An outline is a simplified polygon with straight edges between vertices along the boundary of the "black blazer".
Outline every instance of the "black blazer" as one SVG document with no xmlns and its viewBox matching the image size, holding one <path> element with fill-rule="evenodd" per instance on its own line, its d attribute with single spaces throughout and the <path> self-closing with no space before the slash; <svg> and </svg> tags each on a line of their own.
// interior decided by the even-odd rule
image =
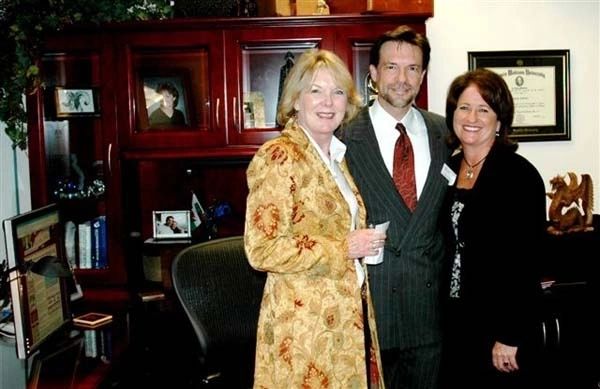
<svg viewBox="0 0 600 389">
<path fill-rule="evenodd" d="M 454 312 L 449 312 L 449 320 L 459 320 L 467 327 L 473 329 L 469 337 L 475 339 L 475 332 L 489 343 L 497 341 L 514 346 L 520 346 L 526 339 L 533 323 L 536 297 L 540 291 L 539 284 L 539 262 L 543 254 L 542 244 L 545 231 L 546 217 L 545 187 L 542 178 L 534 166 L 519 154 L 494 145 L 485 161 L 461 215 L 459 226 L 465 244 L 461 262 L 461 317 L 452 317 Z M 453 260 L 454 235 L 451 231 L 450 214 L 449 208 L 453 202 L 455 188 L 448 191 L 444 209 L 446 223 L 449 253 L 447 262 L 448 268 Z M 462 152 L 452 157 L 450 167 L 458 173 L 462 157 Z M 448 288 L 443 293 L 448 297 Z"/>
<path fill-rule="evenodd" d="M 443 241 L 438 221 L 439 212 L 449 183 L 440 172 L 449 155 L 449 150 L 445 141 L 448 131 L 443 117 L 423 110 L 419 110 L 424 118 L 428 133 L 431 161 L 426 181 L 414 213 L 410 212 L 396 188 L 381 155 L 367 107 L 365 107 L 351 123 L 339 132 L 339 136 L 347 146 L 346 160 L 366 205 L 368 222 L 374 224 L 390 221 L 382 264 L 368 267 L 369 277 L 381 349 L 415 347 L 440 340 L 440 281 L 443 258 Z"/>
</svg>

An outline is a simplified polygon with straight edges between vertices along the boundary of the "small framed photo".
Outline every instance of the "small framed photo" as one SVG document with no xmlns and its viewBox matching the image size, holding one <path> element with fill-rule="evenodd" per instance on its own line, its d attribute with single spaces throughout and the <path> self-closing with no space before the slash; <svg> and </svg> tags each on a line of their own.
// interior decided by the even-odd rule
<svg viewBox="0 0 600 389">
<path fill-rule="evenodd" d="M 140 130 L 146 130 L 175 129 L 189 127 L 191 115 L 188 77 L 185 71 L 163 69 L 159 71 L 141 71 L 139 76 L 138 99 Z"/>
<path fill-rule="evenodd" d="M 191 237 L 191 228 L 190 211 L 184 210 L 165 210 L 163 211 L 153 211 L 152 219 L 154 224 L 153 233 L 154 239 L 183 239 Z"/>
<path fill-rule="evenodd" d="M 55 95 L 56 117 L 59 118 L 64 118 L 82 116 L 98 116 L 100 111 L 99 109 L 98 92 L 96 88 L 75 88 L 55 87 Z"/>
<path fill-rule="evenodd" d="M 244 93 L 244 111 L 245 121 L 244 125 L 248 128 L 266 128 L 267 126 L 265 115 L 265 100 L 262 92 L 258 91 L 252 91 Z M 270 124 L 271 127 L 275 124 Z M 248 118 L 250 120 L 245 120 Z"/>
</svg>

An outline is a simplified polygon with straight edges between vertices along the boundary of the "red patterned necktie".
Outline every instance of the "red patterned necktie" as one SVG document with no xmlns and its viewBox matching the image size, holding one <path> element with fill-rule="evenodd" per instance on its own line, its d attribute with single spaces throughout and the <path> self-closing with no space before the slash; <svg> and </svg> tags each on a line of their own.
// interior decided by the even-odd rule
<svg viewBox="0 0 600 389">
<path fill-rule="evenodd" d="M 402 123 L 398 123 L 395 128 L 401 133 L 396 142 L 394 152 L 393 179 L 397 189 L 406 204 L 411 211 L 415 209 L 417 204 L 416 185 L 414 166 L 414 154 L 411 142 L 406 131 L 406 129 Z"/>
</svg>

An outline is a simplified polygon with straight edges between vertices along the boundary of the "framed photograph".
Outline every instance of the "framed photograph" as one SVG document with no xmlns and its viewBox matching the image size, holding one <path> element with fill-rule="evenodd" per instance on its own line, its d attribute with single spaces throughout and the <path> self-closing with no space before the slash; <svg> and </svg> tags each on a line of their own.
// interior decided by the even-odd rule
<svg viewBox="0 0 600 389">
<path fill-rule="evenodd" d="M 259 91 L 254 92 L 250 92 L 244 93 L 244 128 L 264 128 L 268 126 L 265 120 L 265 100 L 263 94 Z"/>
<path fill-rule="evenodd" d="M 56 118 L 64 118 L 80 116 L 98 116 L 100 111 L 99 109 L 98 94 L 97 89 L 93 88 L 73 88 L 55 87 L 55 96 Z"/>
<path fill-rule="evenodd" d="M 501 75 L 508 85 L 513 97 L 515 106 L 515 112 L 511 137 L 519 141 L 544 141 L 571 140 L 570 123 L 570 50 L 536 50 L 534 51 L 502 51 L 468 52 L 469 69 L 487 68 Z"/>
<path fill-rule="evenodd" d="M 141 130 L 173 129 L 189 127 L 191 115 L 190 108 L 189 84 L 186 72 L 182 70 L 162 70 L 160 71 L 141 71 L 140 76 L 138 90 L 139 126 Z"/>
<path fill-rule="evenodd" d="M 152 219 L 154 224 L 153 229 L 154 233 L 153 235 L 154 239 L 183 239 L 191 237 L 190 211 L 184 210 L 168 210 L 164 211 L 153 211 Z"/>
</svg>

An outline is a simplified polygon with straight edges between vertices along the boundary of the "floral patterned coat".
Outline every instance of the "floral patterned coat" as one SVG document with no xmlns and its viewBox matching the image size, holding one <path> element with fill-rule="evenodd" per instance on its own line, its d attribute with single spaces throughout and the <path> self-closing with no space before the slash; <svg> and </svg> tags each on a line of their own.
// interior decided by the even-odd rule
<svg viewBox="0 0 600 389">
<path fill-rule="evenodd" d="M 247 171 L 249 190 L 246 215 L 245 248 L 249 262 L 256 269 L 268 272 L 258 325 L 254 388 L 337 388 L 350 389 L 367 388 L 362 301 L 353 259 L 348 259 L 346 238 L 350 230 L 351 218 L 350 211 L 329 170 L 301 128 L 292 119 L 279 137 L 264 144 L 254 157 Z M 372 342 L 371 353 L 371 388 L 383 388 L 375 321 L 369 294 L 368 316 Z M 340 166 L 359 203 L 359 228 L 365 227 L 365 207 L 344 160 Z"/>
</svg>

